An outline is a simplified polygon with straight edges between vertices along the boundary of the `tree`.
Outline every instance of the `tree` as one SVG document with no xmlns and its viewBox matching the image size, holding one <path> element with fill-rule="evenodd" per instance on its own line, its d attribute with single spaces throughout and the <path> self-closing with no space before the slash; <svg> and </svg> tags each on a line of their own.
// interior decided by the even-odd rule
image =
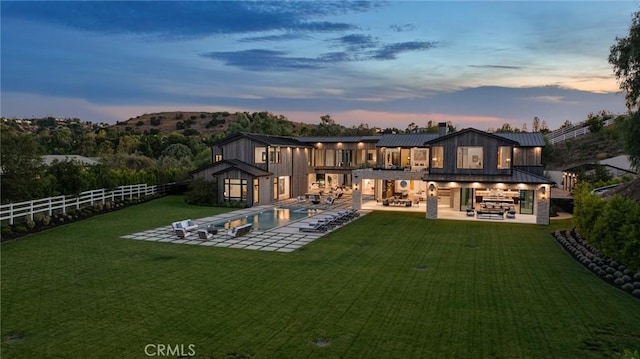
<svg viewBox="0 0 640 359">
<path fill-rule="evenodd" d="M 51 175 L 55 180 L 55 190 L 61 194 L 67 195 L 72 194 L 77 194 L 91 188 L 88 187 L 95 181 L 89 173 L 84 170 L 82 164 L 75 161 L 55 161 L 47 168 L 47 174 Z"/>
<path fill-rule="evenodd" d="M 572 122 L 569 120 L 565 120 L 561 126 L 560 125 L 560 129 L 570 127 L 572 126 Z"/>
<path fill-rule="evenodd" d="M 636 12 L 633 16 L 632 23 L 627 37 L 616 37 L 616 43 L 610 49 L 608 61 L 614 68 L 614 73 L 620 84 L 620 88 L 626 92 L 625 97 L 627 107 L 630 111 L 637 110 L 640 94 L 640 12 Z"/>
<path fill-rule="evenodd" d="M 547 134 L 551 131 L 550 130 L 546 121 L 547 120 L 542 120 L 540 126 L 540 130 L 539 132 L 543 134 Z"/>
<path fill-rule="evenodd" d="M 620 116 L 619 119 L 625 152 L 628 153 L 631 164 L 636 170 L 640 170 L 640 141 L 637 140 L 640 138 L 640 111 L 636 111 L 626 116 Z"/>
<path fill-rule="evenodd" d="M 40 178 L 43 173 L 42 149 L 38 143 L 36 137 L 30 134 L 14 134 L 6 130 L 1 131 L 0 148 L 0 169 L 2 173 L 1 188 L 1 196 L 3 202 L 10 202 L 27 200 L 37 198 L 40 194 Z"/>
<path fill-rule="evenodd" d="M 598 133 L 603 129 L 605 121 L 613 117 L 614 116 L 604 110 L 596 114 L 590 113 L 587 117 L 586 123 L 591 133 Z"/>
<path fill-rule="evenodd" d="M 616 37 L 616 43 L 610 48 L 609 63 L 613 65 L 614 73 L 620 84 L 620 88 L 625 92 L 625 101 L 630 114 L 626 119 L 622 121 L 622 131 L 625 149 L 630 158 L 631 163 L 634 168 L 640 169 L 640 144 L 637 140 L 640 136 L 640 114 L 638 114 L 638 109 L 640 94 L 640 12 L 636 12 L 633 16 L 632 23 L 627 37 Z"/>
<path fill-rule="evenodd" d="M 343 131 L 343 127 L 339 125 L 333 120 L 329 114 L 321 116 L 321 121 L 319 125 L 312 129 L 311 134 L 314 136 L 337 136 L 341 135 Z"/>
<path fill-rule="evenodd" d="M 540 120 L 537 116 L 533 118 L 532 127 L 532 132 L 540 132 L 541 130 Z"/>
</svg>

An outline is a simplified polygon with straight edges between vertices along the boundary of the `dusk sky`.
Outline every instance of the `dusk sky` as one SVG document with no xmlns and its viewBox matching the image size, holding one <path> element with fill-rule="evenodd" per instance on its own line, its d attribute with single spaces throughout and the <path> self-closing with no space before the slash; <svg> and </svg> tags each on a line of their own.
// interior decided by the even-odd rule
<svg viewBox="0 0 640 359">
<path fill-rule="evenodd" d="M 633 13 L 639 9 L 637 1 L 603 2 L 568 1 L 558 2 L 424 2 L 420 1 L 356 2 L 207 2 L 1 2 L 1 116 L 13 118 L 53 117 L 77 117 L 84 121 L 115 123 L 146 113 L 166 111 L 269 111 L 295 121 L 318 124 L 322 115 L 329 114 L 339 123 L 348 127 L 364 123 L 370 126 L 406 128 L 411 121 L 422 127 L 429 121 L 450 121 L 459 128 L 473 127 L 485 130 L 507 123 L 519 128 L 525 122 L 530 130 L 534 115 L 547 122 L 551 130 L 568 120 L 574 122 L 584 121 L 589 113 L 602 110 L 624 113 L 624 100 L 607 59 L 616 36 L 627 36 Z"/>
</svg>

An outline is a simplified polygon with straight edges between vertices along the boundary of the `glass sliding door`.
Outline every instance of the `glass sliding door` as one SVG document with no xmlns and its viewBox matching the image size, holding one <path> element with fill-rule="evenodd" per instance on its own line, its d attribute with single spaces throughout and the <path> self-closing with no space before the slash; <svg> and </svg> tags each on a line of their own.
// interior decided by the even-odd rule
<svg viewBox="0 0 640 359">
<path fill-rule="evenodd" d="M 465 211 L 469 207 L 474 207 L 473 203 L 474 197 L 474 189 L 472 188 L 461 188 L 460 191 L 460 211 Z"/>
<path fill-rule="evenodd" d="M 533 190 L 520 190 L 519 196 L 520 214 L 534 214 L 534 196 L 535 195 Z"/>
</svg>

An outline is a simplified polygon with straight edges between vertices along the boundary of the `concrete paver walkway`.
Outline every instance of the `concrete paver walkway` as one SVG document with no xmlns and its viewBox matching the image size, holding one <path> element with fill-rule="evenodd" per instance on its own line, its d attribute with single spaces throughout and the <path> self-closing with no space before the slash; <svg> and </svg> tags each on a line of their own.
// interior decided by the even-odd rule
<svg viewBox="0 0 640 359">
<path fill-rule="evenodd" d="M 334 204 L 328 204 L 324 201 L 318 205 L 314 205 L 308 202 L 299 203 L 295 200 L 280 201 L 277 206 L 288 206 L 312 208 L 318 210 L 318 214 L 294 221 L 282 226 L 266 230 L 253 230 L 248 234 L 237 238 L 228 235 L 226 230 L 221 230 L 208 240 L 200 240 L 195 232 L 191 233 L 186 239 L 180 239 L 174 234 L 170 225 L 124 236 L 121 238 L 181 244 L 236 248 L 255 250 L 282 252 L 292 252 L 340 227 L 321 233 L 300 232 L 299 228 L 308 227 L 310 223 L 314 223 L 321 219 L 327 218 L 343 210 L 351 208 L 352 201 L 351 196 L 343 196 L 343 198 L 335 200 Z M 275 207 L 266 205 L 248 208 L 194 220 L 202 230 L 209 224 L 223 222 L 228 219 L 247 215 Z M 362 216 L 371 211 L 359 211 Z"/>
</svg>

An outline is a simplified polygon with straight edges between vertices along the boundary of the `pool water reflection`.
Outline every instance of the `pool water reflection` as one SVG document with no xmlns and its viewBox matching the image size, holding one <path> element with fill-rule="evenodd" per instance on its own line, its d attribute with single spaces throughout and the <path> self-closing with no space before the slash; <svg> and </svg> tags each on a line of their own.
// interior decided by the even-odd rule
<svg viewBox="0 0 640 359">
<path fill-rule="evenodd" d="M 247 223 L 253 223 L 253 230 L 258 230 L 262 231 L 285 225 L 291 222 L 296 221 L 319 213 L 323 210 L 298 207 L 277 207 L 270 209 L 250 214 L 245 216 L 229 219 L 224 222 L 215 223 L 214 227 L 229 229 Z"/>
</svg>

